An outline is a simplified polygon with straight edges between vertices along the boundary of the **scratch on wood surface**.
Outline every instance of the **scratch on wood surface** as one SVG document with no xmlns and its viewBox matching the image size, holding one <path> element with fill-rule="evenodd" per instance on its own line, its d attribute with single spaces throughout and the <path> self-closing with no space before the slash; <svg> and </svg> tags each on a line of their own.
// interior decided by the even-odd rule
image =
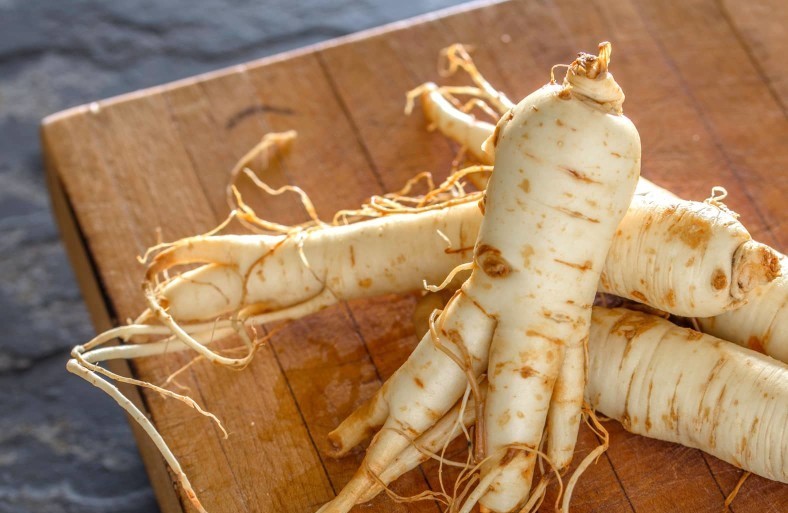
<svg viewBox="0 0 788 513">
<path fill-rule="evenodd" d="M 245 119 L 256 114 L 269 113 L 278 114 L 286 116 L 291 116 L 297 113 L 292 108 L 266 105 L 252 105 L 237 112 L 228 120 L 224 128 L 229 131 Z"/>
</svg>

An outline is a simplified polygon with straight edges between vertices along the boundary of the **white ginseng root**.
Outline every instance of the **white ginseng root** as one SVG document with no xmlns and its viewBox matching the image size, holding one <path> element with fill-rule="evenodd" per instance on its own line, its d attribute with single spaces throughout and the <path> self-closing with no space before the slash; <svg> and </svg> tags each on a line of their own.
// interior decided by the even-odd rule
<svg viewBox="0 0 788 513">
<path fill-rule="evenodd" d="M 748 293 L 780 276 L 779 254 L 769 247 L 754 241 L 735 215 L 718 202 L 699 202 L 682 200 L 666 190 L 641 177 L 635 195 L 614 239 L 601 276 L 599 291 L 609 293 L 647 304 L 658 309 L 685 317 L 710 317 L 744 306 Z M 415 90 L 430 128 L 438 130 L 463 146 L 480 162 L 489 165 L 495 162 L 495 148 L 482 149 L 483 141 L 494 134 L 495 126 L 459 110 L 451 103 L 443 89 L 428 82 Z M 773 292 L 766 295 L 779 301 L 769 310 L 773 311 L 781 304 L 788 304 L 788 293 Z M 769 331 L 768 314 L 764 314 L 756 331 L 758 339 Z M 753 309 L 744 310 L 751 313 L 735 315 L 737 319 L 757 316 Z M 788 323 L 788 307 L 781 310 L 781 322 Z M 732 330 L 716 334 L 741 339 Z M 577 170 L 567 169 L 581 180 Z"/>
<path fill-rule="evenodd" d="M 451 463 L 458 467 L 456 462 L 447 463 L 442 452 L 455 437 L 464 436 L 469 437 L 468 428 L 476 422 L 476 406 L 474 396 L 467 393 L 461 400 L 429 429 L 399 454 L 385 470 L 379 475 L 375 485 L 371 487 L 361 496 L 357 500 L 357 504 L 362 504 L 371 500 L 385 489 L 392 482 L 408 471 L 431 458 L 439 460 L 442 465 Z M 480 383 L 478 389 L 479 397 L 483 400 L 486 395 L 486 383 Z M 460 464 L 463 468 L 467 468 L 468 464 Z"/>
<path fill-rule="evenodd" d="M 382 217 L 341 226 L 318 223 L 294 230 L 283 226 L 279 235 L 224 236 L 206 235 L 187 238 L 165 247 L 154 256 L 148 271 L 145 289 L 150 307 L 135 324 L 108 331 L 75 350 L 67 368 L 110 394 L 149 432 L 187 490 L 191 490 L 188 481 L 153 425 L 109 383 L 96 383 L 102 373 L 112 379 L 120 378 L 100 369 L 97 364 L 110 359 L 152 356 L 189 348 L 211 361 L 240 368 L 248 363 L 256 346 L 244 325 L 305 316 L 341 300 L 420 289 L 425 281 L 437 284 L 450 270 L 467 263 L 482 220 L 477 193 L 465 195 L 459 186 L 449 201 L 431 203 L 420 200 L 406 205 L 382 197 L 373 207 Z M 609 260 L 611 271 L 604 270 L 601 290 L 628 297 L 633 290 L 643 294 L 654 307 L 694 316 L 707 315 L 740 304 L 742 295 L 775 276 L 771 252 L 750 242 L 747 234 L 734 223 L 719 223 L 719 209 L 678 206 L 675 213 L 688 223 L 695 219 L 716 219 L 706 247 L 726 250 L 707 253 L 724 257 L 701 259 L 701 267 L 687 288 L 689 295 L 673 294 L 664 284 L 677 283 L 670 266 L 655 266 L 652 262 L 671 261 L 677 257 L 669 252 L 680 230 L 670 225 L 670 215 L 654 215 L 651 207 L 638 209 L 645 201 L 635 200 L 615 238 L 611 251 L 621 242 L 620 264 Z M 439 352 L 425 358 L 449 354 L 452 363 L 461 363 L 465 378 L 476 374 L 486 365 L 490 334 L 495 321 L 477 311 L 468 315 L 478 323 L 478 329 L 467 331 L 468 337 L 488 342 L 456 344 L 450 322 L 444 322 L 435 333 L 445 336 L 442 342 L 438 337 Z M 239 358 L 223 356 L 205 346 L 233 332 L 242 336 L 249 354 Z M 559 452 L 555 412 L 549 415 L 548 455 L 562 466 L 570 457 L 574 441 L 570 433 Z M 458 137 L 477 141 L 492 134 L 493 126 L 458 115 L 453 122 Z M 452 308 L 471 313 L 480 306 L 461 294 Z M 723 268 L 729 288 L 710 287 L 714 270 Z M 575 391 L 583 378 L 564 364 L 560 373 L 574 379 L 575 384 L 558 390 Z M 647 240 L 650 257 L 642 258 L 627 246 L 643 245 Z M 583 363 L 577 345 L 566 361 L 574 361 L 575 368 Z M 103 347 L 116 337 L 131 343 L 119 346 Z M 177 266 L 203 264 L 198 268 L 178 274 Z M 646 279 L 646 290 L 629 286 L 640 279 Z M 151 387 L 194 406 L 187 398 Z M 356 444 L 362 435 L 354 434 L 343 442 Z M 439 409 L 453 405 L 451 398 L 439 402 Z M 628 275 L 618 276 L 616 268 L 633 269 Z M 436 112 L 449 112 L 454 108 L 449 102 Z M 566 172 L 583 181 L 576 168 Z M 501 94 L 495 107 L 508 105 Z M 423 410 L 433 419 L 438 409 Z M 156 280 L 161 273 L 168 277 L 162 284 Z M 479 124 L 469 131 L 464 129 L 471 123 Z M 378 426 L 377 420 L 363 429 Z M 726 251 L 740 257 L 725 257 Z M 670 202 L 660 208 L 671 210 Z"/>
<path fill-rule="evenodd" d="M 179 482 L 198 511 L 204 511 L 177 459 L 149 419 L 110 382 L 114 380 L 152 389 L 166 397 L 175 398 L 214 420 L 224 429 L 216 418 L 203 410 L 190 398 L 149 383 L 119 376 L 98 365 L 108 360 L 146 357 L 190 349 L 209 361 L 237 368 L 247 365 L 261 341 L 252 339 L 248 326 L 252 324 L 299 318 L 346 299 L 416 290 L 422 287 L 424 280 L 441 280 L 452 266 L 461 265 L 472 250 L 481 216 L 452 219 L 464 212 L 445 208 L 407 207 L 421 214 L 387 214 L 388 209 L 397 209 L 396 205 L 387 203 L 381 217 L 352 224 L 327 227 L 323 225 L 291 230 L 281 235 L 202 235 L 180 240 L 155 254 L 148 268 L 143 286 L 149 306 L 136 323 L 108 330 L 87 343 L 74 348 L 66 369 L 106 392 L 143 427 L 174 472 Z M 247 351 L 242 357 L 225 356 L 209 348 L 208 344 L 233 334 L 240 337 Z M 179 265 L 205 264 L 159 284 L 156 279 Z M 421 253 L 445 255 L 447 259 L 416 258 Z M 406 238 L 389 237 L 392 225 L 397 227 Z M 117 338 L 125 340 L 126 345 L 107 345 Z"/>
<path fill-rule="evenodd" d="M 239 358 L 222 358 L 204 346 L 229 334 L 242 333 L 243 325 L 303 317 L 342 300 L 418 290 L 425 281 L 435 284 L 454 268 L 466 262 L 482 221 L 476 193 L 435 208 L 426 207 L 341 226 L 316 226 L 280 235 L 203 235 L 179 240 L 154 256 L 149 268 L 146 289 L 151 308 L 136 324 L 119 327 L 76 349 L 70 370 L 94 383 L 98 376 L 81 361 L 94 364 L 113 359 L 160 355 L 191 348 L 210 360 L 241 367 L 249 362 L 252 354 Z M 747 243 L 750 237 L 730 215 L 712 205 L 671 200 L 669 195 L 644 190 L 632 202 L 610 249 L 617 258 L 608 258 L 599 290 L 646 301 L 657 308 L 693 316 L 715 313 L 739 303 L 742 294 L 775 276 L 774 259 L 764 247 Z M 675 243 L 678 226 L 696 227 L 709 222 L 705 247 L 717 248 L 694 262 L 692 276 L 680 266 L 656 264 L 693 259 L 687 245 Z M 761 337 L 767 352 L 778 346 L 770 341 L 780 339 L 781 331 L 766 329 Z M 154 276 L 165 272 L 174 277 L 155 288 Z M 177 266 L 203 262 L 199 268 L 178 274 Z M 727 288 L 712 279 L 718 269 L 723 269 Z M 683 221 L 678 225 L 659 213 L 670 210 Z M 127 340 L 127 345 L 103 347 L 117 337 Z M 137 420 L 144 417 L 112 394 Z M 170 324 L 155 325 L 154 310 Z M 768 294 L 786 296 L 784 284 Z M 173 462 L 174 458 L 161 441 L 159 449 Z M 760 312 L 752 303 L 738 312 Z M 675 282 L 687 285 L 671 295 Z M 167 337 L 151 343 L 148 337 Z M 746 255 L 737 259 L 726 255 Z M 749 276 L 745 281 L 734 277 Z M 581 355 L 575 354 L 577 365 Z"/>
<path fill-rule="evenodd" d="M 413 354 L 369 403 L 349 417 L 329 436 L 338 456 L 357 444 L 373 429 L 380 427 L 357 474 L 332 502 L 323 507 L 326 512 L 347 511 L 411 442 L 403 433 L 417 439 L 449 410 L 470 380 L 472 384 L 487 362 L 488 393 L 477 426 L 477 449 L 485 461 L 480 482 L 462 507 L 470 510 L 477 500 L 493 511 L 512 511 L 528 499 L 536 452 L 542 437 L 553 388 L 566 352 L 582 346 L 587 334 L 591 306 L 608 245 L 634 191 L 639 169 L 640 147 L 636 129 L 619 111 L 623 95 L 606 69 L 610 46 L 601 45 L 599 57 L 584 54 L 574 64 L 564 85 L 550 84 L 524 99 L 504 122 L 496 141 L 499 158 L 484 200 L 485 215 L 474 252 L 474 265 L 470 277 L 434 323 Z M 564 405 L 563 415 L 569 439 L 577 436 L 582 398 L 582 385 Z M 582 170 L 593 180 L 585 182 L 560 170 L 565 166 Z M 605 198 L 592 207 L 583 200 L 589 196 Z M 575 197 L 567 198 L 562 192 L 572 190 Z M 587 244 L 566 243 L 583 239 Z"/>
<path fill-rule="evenodd" d="M 300 308 L 299 316 L 314 312 L 342 300 L 418 290 L 425 280 L 432 283 L 441 281 L 452 268 L 469 259 L 482 216 L 467 215 L 467 210 L 478 209 L 474 204 L 463 208 L 442 208 L 414 214 L 394 214 L 346 225 L 317 227 L 288 235 L 225 235 L 183 239 L 154 257 L 148 275 L 171 269 L 175 266 L 198 262 L 207 265 L 175 277 L 156 293 L 171 315 L 183 323 L 209 321 L 221 315 L 242 310 L 250 314 L 265 315 L 259 320 L 266 322 L 294 316 L 288 310 Z"/>
<path fill-rule="evenodd" d="M 232 315 L 256 323 L 301 317 L 342 300 L 416 290 L 425 282 L 434 283 L 468 258 L 481 222 L 481 211 L 475 206 L 480 193 L 456 194 L 448 201 L 425 204 L 426 198 L 411 198 L 416 206 L 404 205 L 377 196 L 364 208 L 384 217 L 336 227 L 323 223 L 296 229 L 289 227 L 280 235 L 196 236 L 177 241 L 155 255 L 148 272 L 148 299 L 152 311 L 167 319 L 171 332 L 180 327 L 199 341 L 234 332 L 227 320 L 216 324 L 216 317 Z M 746 230 L 723 205 L 681 201 L 670 193 L 641 178 L 636 195 L 615 236 L 600 284 L 600 291 L 643 302 L 661 310 L 689 317 L 707 317 L 740 306 L 751 290 L 773 279 L 780 271 L 774 251 L 751 240 Z M 425 85 L 420 95 L 424 109 L 431 122 L 467 146 L 480 148 L 482 138 L 493 134 L 493 127 L 459 111 L 433 86 Z M 446 193 L 448 187 L 483 167 L 468 168 L 427 194 L 427 198 Z M 268 135 L 264 140 L 283 146 L 294 138 L 293 133 Z M 185 345 L 169 344 L 171 350 L 190 346 L 216 362 L 216 356 L 208 350 L 200 350 L 194 340 Z M 154 289 L 151 279 L 164 271 L 174 278 Z M 107 357 L 133 357 L 139 350 L 125 347 L 123 351 L 107 352 Z M 176 266 L 201 262 L 204 266 L 178 275 Z M 496 104 L 500 109 L 509 101 L 501 94 Z M 478 154 L 492 163 L 495 152 L 482 153 Z M 150 311 L 139 318 L 142 323 L 153 317 Z M 486 89 L 490 88 L 483 78 L 475 78 Z M 577 170 L 566 170 L 582 180 Z M 149 347 L 144 354 L 156 354 Z"/>
<path fill-rule="evenodd" d="M 321 513 L 346 512 L 373 487 L 401 453 L 445 415 L 461 397 L 469 383 L 476 388 L 478 376 L 486 369 L 487 353 L 496 322 L 492 316 L 485 312 L 473 295 L 475 290 L 470 279 L 457 293 L 433 323 L 433 329 L 423 337 L 420 343 L 408 359 L 367 403 L 348 417 L 328 436 L 335 456 L 342 456 L 379 428 L 369 447 L 359 470 L 335 498 L 321 509 Z"/>
<path fill-rule="evenodd" d="M 702 331 L 760 352 L 784 362 L 788 363 L 788 257 L 779 254 L 783 274 L 769 283 L 758 288 L 749 295 L 745 306 L 713 317 L 696 319 Z"/>
<path fill-rule="evenodd" d="M 193 237 L 181 240 L 155 257 L 150 270 L 163 271 L 188 263 L 206 263 L 203 267 L 176 276 L 156 292 L 173 317 L 184 323 L 208 322 L 220 315 L 240 310 L 266 315 L 260 320 L 275 320 L 313 312 L 339 300 L 421 289 L 423 281 L 436 284 L 453 268 L 469 259 L 470 248 L 483 218 L 473 195 L 466 202 L 410 214 L 396 214 L 348 225 L 309 229 L 295 235 L 238 235 Z M 645 303 L 674 314 L 697 317 L 715 315 L 741 304 L 751 290 L 775 278 L 779 269 L 774 251 L 753 241 L 742 225 L 730 214 L 711 204 L 678 200 L 666 194 L 646 193 L 635 196 L 614 238 L 598 290 Z"/>
<path fill-rule="evenodd" d="M 659 317 L 621 308 L 613 309 L 593 307 L 588 345 L 589 365 L 586 399 L 602 413 L 621 422 L 630 431 L 644 436 L 681 444 L 702 450 L 738 467 L 773 480 L 788 483 L 788 367 L 782 363 L 708 335 L 677 326 Z M 475 409 L 469 404 L 460 419 L 458 406 L 401 454 L 381 478 L 386 485 L 433 456 L 436 450 L 461 433 L 458 422 L 468 430 L 475 422 Z M 368 492 L 358 503 L 372 499 L 384 486 L 379 485 Z M 417 333 L 426 330 L 426 326 L 417 326 Z"/>
<path fill-rule="evenodd" d="M 479 501 L 482 506 L 496 512 L 514 511 L 527 500 L 538 449 L 549 411 L 557 428 L 548 439 L 548 455 L 559 470 L 570 464 L 580 422 L 584 378 L 583 347 L 588 336 L 591 308 L 602 268 L 616 229 L 631 200 L 640 170 L 640 140 L 634 125 L 622 114 L 623 92 L 607 70 L 611 45 L 603 42 L 598 56 L 583 54 L 570 65 L 563 85 L 550 85 L 524 99 L 501 119 L 488 145 L 495 146 L 496 166 L 486 191 L 487 202 L 475 260 L 486 270 L 478 299 L 496 306 L 487 310 L 499 319 L 490 348 L 487 377 L 489 383 L 484 412 L 487 454 L 494 456 L 482 466 L 480 486 L 490 483 Z M 501 202 L 493 205 L 491 198 L 496 194 L 505 195 L 517 207 Z"/>
<path fill-rule="evenodd" d="M 788 361 L 788 258 L 773 249 L 752 240 L 735 215 L 717 202 L 698 203 L 681 200 L 670 192 L 641 177 L 633 203 L 610 250 L 600 290 L 648 304 L 664 311 L 687 317 L 696 317 L 702 331 L 761 352 L 784 362 Z M 437 130 L 460 144 L 480 163 L 494 164 L 494 152 L 482 151 L 483 142 L 494 132 L 494 125 L 461 110 L 450 100 L 452 88 L 442 88 L 428 82 L 409 94 L 409 106 L 418 96 L 430 130 Z M 677 264 L 685 261 L 686 270 Z M 479 180 L 478 186 L 484 188 L 484 182 Z"/>
<path fill-rule="evenodd" d="M 589 347 L 589 375 L 586 396 L 591 405 L 604 414 L 619 421 L 631 432 L 700 449 L 740 468 L 776 481 L 788 483 L 788 367 L 782 363 L 731 343 L 675 325 L 661 318 L 620 308 L 614 309 L 594 308 Z"/>
<path fill-rule="evenodd" d="M 466 261 L 482 220 L 475 193 L 445 205 L 338 226 L 313 227 L 285 235 L 225 235 L 199 236 L 181 239 L 156 255 L 149 266 L 148 277 L 165 271 L 172 274 L 177 266 L 204 262 L 202 267 L 177 275 L 153 292 L 148 300 L 162 305 L 190 333 L 217 329 L 213 322 L 218 316 L 237 313 L 259 322 L 301 317 L 342 300 L 418 290 L 424 282 L 436 283 L 452 269 Z M 729 212 L 712 204 L 684 201 L 642 179 L 637 192 L 614 237 L 598 290 L 621 296 L 679 315 L 700 317 L 717 314 L 740 305 L 750 291 L 774 279 L 780 273 L 775 251 L 751 240 L 747 231 Z"/>
</svg>

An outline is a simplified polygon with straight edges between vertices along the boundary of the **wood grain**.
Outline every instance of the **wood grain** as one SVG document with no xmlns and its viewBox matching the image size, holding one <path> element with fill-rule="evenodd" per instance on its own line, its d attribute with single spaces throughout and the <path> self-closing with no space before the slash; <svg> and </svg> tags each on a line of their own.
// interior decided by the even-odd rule
<svg viewBox="0 0 788 513">
<path fill-rule="evenodd" d="M 758 2 L 738 2 L 730 0 L 721 0 L 719 4 L 720 14 L 726 19 L 739 43 L 750 59 L 777 102 L 781 104 L 784 114 L 788 108 L 788 77 L 779 70 L 784 49 L 788 47 L 788 13 L 782 0 L 762 0 Z"/>
<path fill-rule="evenodd" d="M 230 167 L 267 132 L 295 129 L 299 135 L 289 154 L 252 165 L 271 186 L 296 183 L 310 194 L 321 216 L 358 205 L 368 195 L 399 188 L 411 175 L 426 169 L 444 177 L 457 149 L 438 135 L 425 133 L 420 113 L 403 116 L 404 92 L 427 80 L 450 82 L 435 73 L 439 49 L 458 41 L 475 45 L 477 64 L 487 77 L 516 100 L 546 82 L 550 67 L 603 40 L 614 41 L 613 70 L 627 93 L 626 111 L 639 128 L 643 144 L 643 175 L 689 199 L 705 199 L 713 185 L 725 185 L 731 194 L 730 203 L 757 238 L 785 251 L 788 229 L 783 197 L 788 193 L 788 124 L 786 120 L 786 82 L 780 67 L 788 9 L 783 1 L 570 1 L 508 2 L 457 9 L 317 46 L 63 112 L 44 120 L 42 131 L 54 207 L 97 330 L 134 316 L 145 306 L 138 292 L 143 270 L 134 258 L 154 243 L 208 231 L 229 213 L 225 192 Z M 414 295 L 349 302 L 289 324 L 264 327 L 270 338 L 248 369 L 238 373 L 197 362 L 177 379 L 202 404 L 223 419 L 231 435 L 226 441 L 209 421 L 154 394 L 125 390 L 149 413 L 193 481 L 209 511 L 314 511 L 349 480 L 364 455 L 359 451 L 337 461 L 326 456 L 326 434 L 394 372 L 417 343 L 410 318 Z M 741 472 L 701 452 L 632 435 L 611 423 L 612 449 L 580 480 L 572 511 L 639 512 L 718 511 Z M 788 511 L 788 487 L 751 476 L 732 508 L 737 512 Z M 138 436 L 162 510 L 169 513 L 191 510 L 170 481 L 160 457 Z M 286 224 L 306 220 L 304 211 L 294 197 L 265 198 L 243 180 L 238 184 L 261 215 Z M 126 372 L 158 384 L 192 357 L 186 354 L 136 361 Z M 393 489 L 404 496 L 439 487 L 436 464 L 430 463 L 399 481 Z M 435 502 L 399 504 L 380 496 L 366 511 L 439 511 Z M 598 443 L 591 432 L 582 430 L 578 458 Z"/>
</svg>

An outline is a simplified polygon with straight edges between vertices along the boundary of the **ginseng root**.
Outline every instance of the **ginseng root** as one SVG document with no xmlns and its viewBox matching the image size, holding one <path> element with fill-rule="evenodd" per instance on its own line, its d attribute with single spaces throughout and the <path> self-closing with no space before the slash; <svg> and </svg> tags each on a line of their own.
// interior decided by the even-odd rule
<svg viewBox="0 0 788 513">
<path fill-rule="evenodd" d="M 677 326 L 659 317 L 622 308 L 593 307 L 588 345 L 589 365 L 585 399 L 606 415 L 619 421 L 631 432 L 700 449 L 744 470 L 784 483 L 788 481 L 788 407 L 788 367 L 782 363 L 708 335 Z M 386 485 L 431 457 L 430 453 L 460 434 L 460 427 L 471 428 L 476 419 L 471 397 L 463 415 L 459 419 L 459 404 L 415 442 L 423 451 L 413 446 L 403 451 L 381 478 Z M 359 503 L 371 500 L 383 487 L 377 486 L 359 499 Z M 417 325 L 417 333 L 427 331 L 427 325 Z"/>
<path fill-rule="evenodd" d="M 782 275 L 769 283 L 758 288 L 748 296 L 747 303 L 739 308 L 714 317 L 697 319 L 702 331 L 760 352 L 784 362 L 788 362 L 788 257 L 778 254 L 782 265 Z"/>
<path fill-rule="evenodd" d="M 157 290 L 158 301 L 167 305 L 169 313 L 181 323 L 209 322 L 222 314 L 239 311 L 258 316 L 259 322 L 306 315 L 340 300 L 421 289 L 424 281 L 438 284 L 449 271 L 467 260 L 483 216 L 472 197 L 467 202 L 413 214 L 397 214 L 349 225 L 309 230 L 300 235 L 258 235 L 197 237 L 181 240 L 154 258 L 150 270 L 171 271 L 177 265 L 199 262 L 206 265 L 175 277 Z M 715 315 L 741 305 L 750 291 L 775 278 L 780 272 L 775 251 L 752 241 L 740 222 L 714 205 L 675 199 L 651 192 L 635 196 L 615 235 L 598 290 L 629 298 L 678 315 L 697 317 Z"/>
<path fill-rule="evenodd" d="M 608 246 L 634 192 L 640 163 L 640 145 L 636 130 L 621 113 L 622 92 L 606 69 L 610 46 L 601 44 L 599 57 L 583 54 L 571 67 L 563 86 L 551 83 L 523 100 L 500 124 L 495 142 L 498 159 L 483 204 L 484 218 L 475 249 L 472 274 L 436 320 L 413 354 L 367 405 L 350 416 L 329 437 L 339 456 L 376 428 L 381 428 L 371 444 L 361 468 L 336 499 L 324 507 L 325 512 L 348 511 L 411 442 L 402 432 L 416 440 L 453 406 L 468 383 L 474 384 L 486 361 L 488 392 L 476 431 L 481 432 L 481 481 L 463 504 L 463 512 L 478 502 L 492 511 L 511 511 L 528 501 L 536 456 L 545 425 L 553 389 L 567 355 L 582 347 L 588 334 L 590 309 Z M 555 445 L 550 451 L 571 456 L 579 425 L 583 386 L 571 391 L 556 414 L 567 420 L 559 423 L 568 433 L 551 439 L 571 442 L 571 447 Z M 591 180 L 580 182 L 574 174 L 559 172 L 563 168 L 578 169 Z M 570 365 L 584 383 L 583 368 Z M 594 206 L 584 199 L 602 197 Z M 570 199 L 562 192 L 573 191 Z"/>
<path fill-rule="evenodd" d="M 617 232 L 602 273 L 599 290 L 640 302 L 673 314 L 688 317 L 711 317 L 743 306 L 750 292 L 780 276 L 779 253 L 765 245 L 755 242 L 734 214 L 721 203 L 686 201 L 641 177 L 634 198 Z M 450 100 L 450 95 L 433 84 L 425 84 L 414 91 L 419 98 L 429 127 L 439 130 L 466 148 L 478 161 L 488 164 L 495 163 L 495 147 L 483 143 L 495 137 L 495 126 L 460 111 Z M 764 335 L 768 330 L 769 322 L 762 322 L 758 331 Z M 578 174 L 577 170 L 566 169 L 580 180 L 587 178 Z M 782 316 L 788 324 L 788 307 Z M 788 299 L 788 292 L 777 293 L 784 299 Z M 486 187 L 481 180 L 477 185 Z"/>
<path fill-rule="evenodd" d="M 776 481 L 788 483 L 788 366 L 774 359 L 716 338 L 677 326 L 659 317 L 623 309 L 594 308 L 589 349 L 589 377 L 586 396 L 591 405 L 607 416 L 616 419 L 631 432 L 700 449 L 740 468 Z"/>
</svg>

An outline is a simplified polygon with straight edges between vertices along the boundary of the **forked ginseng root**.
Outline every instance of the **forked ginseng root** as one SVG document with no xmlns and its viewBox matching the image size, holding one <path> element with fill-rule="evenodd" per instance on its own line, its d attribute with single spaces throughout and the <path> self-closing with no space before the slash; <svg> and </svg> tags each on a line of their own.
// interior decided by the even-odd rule
<svg viewBox="0 0 788 513">
<path fill-rule="evenodd" d="M 527 501 L 538 447 L 544 431 L 553 389 L 563 365 L 569 362 L 583 384 L 583 366 L 574 364 L 588 334 L 591 305 L 608 246 L 633 194 L 638 175 L 641 150 L 636 130 L 620 112 L 623 95 L 609 72 L 597 73 L 596 59 L 607 60 L 607 46 L 602 44 L 599 57 L 583 54 L 572 66 L 563 85 L 549 84 L 525 99 L 501 121 L 493 141 L 497 160 L 483 204 L 485 214 L 474 251 L 474 266 L 470 277 L 435 322 L 437 337 L 426 335 L 409 359 L 364 408 L 352 415 L 329 436 L 339 455 L 357 443 L 371 429 L 380 428 L 358 473 L 322 512 L 347 511 L 393 461 L 411 442 L 398 433 L 405 432 L 415 439 L 427 430 L 451 408 L 467 385 L 469 372 L 472 380 L 486 367 L 489 384 L 481 427 L 486 451 L 479 484 L 465 501 L 461 511 L 469 510 L 478 501 L 491 511 L 510 512 Z M 557 414 L 567 421 L 559 423 L 568 433 L 552 437 L 548 451 L 571 455 L 580 419 L 582 386 L 571 391 Z M 562 168 L 579 169 L 591 179 L 584 182 Z"/>
</svg>

